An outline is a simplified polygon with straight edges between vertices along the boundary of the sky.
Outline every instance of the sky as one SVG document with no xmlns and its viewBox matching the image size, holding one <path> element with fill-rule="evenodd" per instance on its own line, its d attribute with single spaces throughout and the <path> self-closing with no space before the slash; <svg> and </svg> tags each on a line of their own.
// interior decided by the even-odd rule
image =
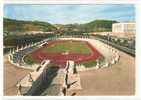
<svg viewBox="0 0 141 100">
<path fill-rule="evenodd" d="M 108 20 L 115 20 L 121 22 L 131 22 L 135 21 L 135 9 L 133 5 L 127 4 L 114 4 L 116 5 L 108 4 L 98 5 L 94 4 L 84 5 L 23 5 L 19 4 L 19 5 L 10 4 L 6 4 L 5 6 L 4 4 L 4 17 L 9 18 L 20 20 L 42 21 L 47 22 L 54 24 L 69 24 L 78 23 L 80 24 L 90 22 L 90 21 L 103 19 Z"/>
</svg>

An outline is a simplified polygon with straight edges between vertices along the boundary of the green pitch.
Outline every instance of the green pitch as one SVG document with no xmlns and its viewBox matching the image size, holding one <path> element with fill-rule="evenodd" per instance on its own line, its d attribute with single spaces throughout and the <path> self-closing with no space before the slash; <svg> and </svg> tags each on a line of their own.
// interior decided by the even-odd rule
<svg viewBox="0 0 141 100">
<path fill-rule="evenodd" d="M 91 53 L 91 49 L 89 48 L 85 42 L 81 42 L 71 41 L 63 41 L 65 42 L 55 43 L 47 47 L 43 48 L 43 50 L 48 52 L 51 53 L 61 53 L 70 52 L 68 53 L 72 52 L 71 53 L 86 54 L 90 54 Z"/>
</svg>

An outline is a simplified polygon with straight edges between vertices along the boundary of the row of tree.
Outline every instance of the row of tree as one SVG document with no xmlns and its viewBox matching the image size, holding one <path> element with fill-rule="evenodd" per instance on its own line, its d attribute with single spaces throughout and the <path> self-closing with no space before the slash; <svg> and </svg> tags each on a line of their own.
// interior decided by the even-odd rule
<svg viewBox="0 0 141 100">
<path fill-rule="evenodd" d="M 48 38 L 55 37 L 55 34 L 35 34 L 37 35 L 29 34 L 28 35 L 26 34 L 24 35 L 9 35 L 6 37 L 4 37 L 4 46 L 14 46 L 12 47 L 17 46 L 21 46 L 32 43 L 38 42 L 44 39 Z"/>
</svg>

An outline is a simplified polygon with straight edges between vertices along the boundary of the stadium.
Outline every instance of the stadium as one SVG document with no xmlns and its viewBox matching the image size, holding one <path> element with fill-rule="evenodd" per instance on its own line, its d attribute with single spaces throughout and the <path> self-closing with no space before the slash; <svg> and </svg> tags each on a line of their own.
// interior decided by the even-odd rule
<svg viewBox="0 0 141 100">
<path fill-rule="evenodd" d="M 81 89 L 81 85 L 80 81 L 79 72 L 81 71 L 94 70 L 102 68 L 108 67 L 111 65 L 118 63 L 120 56 L 117 51 L 113 48 L 97 40 L 92 39 L 87 37 L 77 38 L 67 37 L 63 37 L 59 38 L 55 38 L 45 39 L 39 42 L 33 44 L 33 43 L 21 48 L 15 48 L 17 49 L 9 52 L 9 61 L 16 66 L 20 68 L 33 70 L 32 71 L 34 72 L 29 72 L 31 73 L 27 75 L 20 81 L 19 81 L 17 85 L 17 86 L 19 90 L 19 86 L 23 88 L 20 88 L 20 94 L 23 95 L 42 95 L 42 93 L 39 93 L 38 92 L 39 87 L 36 91 L 32 88 L 37 88 L 36 84 L 39 84 L 39 79 L 42 84 L 45 80 L 40 77 L 46 76 L 46 77 L 51 75 L 47 73 L 51 73 L 51 74 L 55 73 L 57 74 L 53 77 L 48 79 L 49 80 L 53 79 L 54 81 L 54 77 L 58 77 L 58 80 L 55 80 L 55 82 L 52 87 L 52 88 L 59 84 L 61 89 L 57 94 L 58 95 L 66 95 L 66 93 L 62 92 L 64 88 L 68 87 L 68 83 L 70 81 L 69 77 L 75 77 L 70 80 L 72 81 L 79 80 L 71 86 L 69 87 L 70 89 L 68 90 Z M 49 70 L 53 69 L 51 70 L 57 69 L 57 71 L 53 71 L 46 73 L 44 71 L 45 69 Z M 43 93 L 43 94 L 48 95 L 52 95 L 49 93 Z M 44 89 L 41 91 L 43 92 L 46 90 Z M 34 84 L 31 83 L 34 82 Z M 31 80 L 33 81 L 28 81 Z M 52 83 L 48 84 L 49 85 Z"/>
<path fill-rule="evenodd" d="M 88 42 L 81 41 L 67 40 L 57 40 L 55 41 L 51 41 L 47 43 L 43 44 L 41 48 L 37 50 L 26 56 L 24 60 L 28 62 L 29 63 L 35 62 L 36 64 L 36 60 L 38 62 L 40 62 L 46 59 L 50 59 L 51 61 L 55 63 L 55 62 L 61 67 L 63 67 L 67 60 L 72 60 L 76 62 L 74 63 L 79 63 L 88 61 L 92 61 L 92 60 L 94 61 L 99 58 L 103 58 L 102 57 L 97 50 L 92 47 Z M 61 64 L 63 64 L 63 65 L 59 65 Z M 58 60 L 58 64 L 57 62 Z M 29 59 L 30 58 L 32 59 Z"/>
</svg>

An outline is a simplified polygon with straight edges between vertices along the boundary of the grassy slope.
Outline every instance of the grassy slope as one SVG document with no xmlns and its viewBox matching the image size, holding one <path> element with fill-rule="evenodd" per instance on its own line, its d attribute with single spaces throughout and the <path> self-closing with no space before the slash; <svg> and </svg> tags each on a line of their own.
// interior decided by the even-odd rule
<svg viewBox="0 0 141 100">
<path fill-rule="evenodd" d="M 97 63 L 96 60 L 88 60 L 90 61 L 86 61 L 82 63 L 79 63 L 83 65 L 87 68 L 88 68 L 96 66 Z"/>
<path fill-rule="evenodd" d="M 4 18 L 4 23 L 3 21 L 4 27 L 4 31 L 7 32 L 14 32 L 13 34 L 15 35 L 16 33 L 15 32 L 18 32 L 19 35 L 19 33 L 22 34 L 22 32 L 31 31 L 46 31 L 44 32 L 52 31 L 56 30 L 56 27 L 51 24 L 47 22 L 34 21 L 30 21 L 16 20 L 12 19 Z"/>
<path fill-rule="evenodd" d="M 41 63 L 41 62 L 35 59 L 33 59 L 31 54 L 29 54 L 24 57 L 24 61 L 25 63 L 30 65 L 35 64 Z"/>
</svg>

